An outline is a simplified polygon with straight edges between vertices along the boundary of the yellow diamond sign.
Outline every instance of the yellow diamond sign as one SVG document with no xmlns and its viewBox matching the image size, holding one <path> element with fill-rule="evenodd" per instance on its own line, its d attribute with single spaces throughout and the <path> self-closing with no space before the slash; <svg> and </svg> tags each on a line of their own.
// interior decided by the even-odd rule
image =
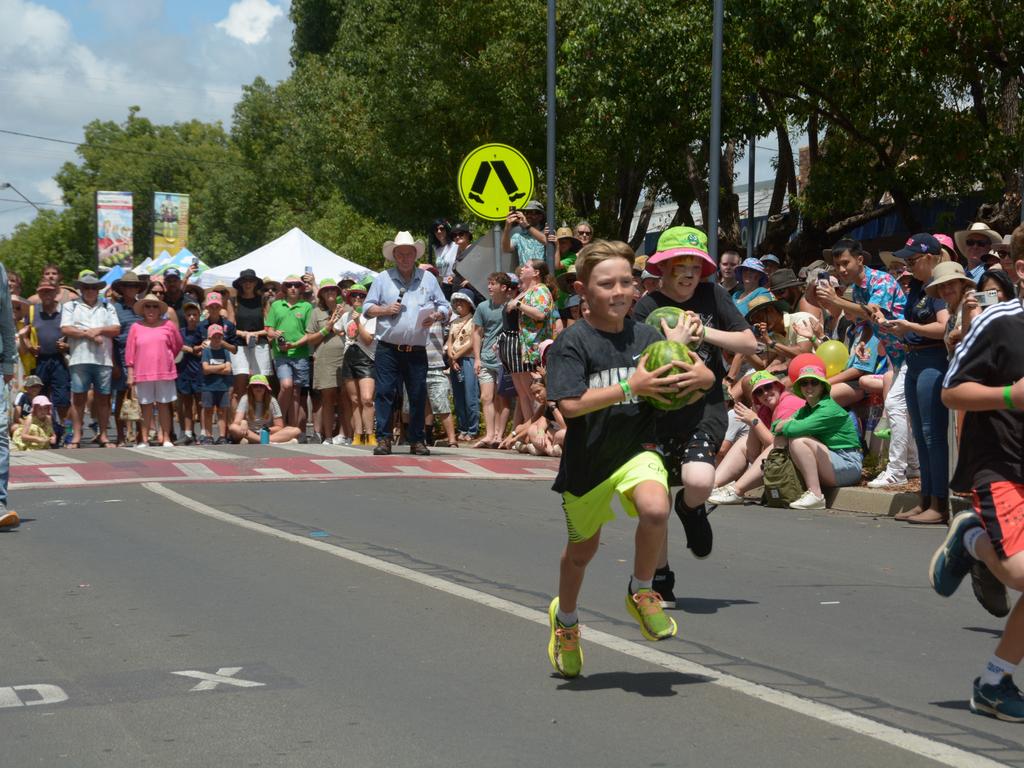
<svg viewBox="0 0 1024 768">
<path fill-rule="evenodd" d="M 511 208 L 518 208 L 532 198 L 534 187 L 534 176 L 532 167 L 521 152 L 505 144 L 493 143 L 479 146 L 467 155 L 460 166 L 458 176 L 459 191 L 463 201 L 471 211 L 482 219 L 498 221 L 506 218 Z"/>
</svg>

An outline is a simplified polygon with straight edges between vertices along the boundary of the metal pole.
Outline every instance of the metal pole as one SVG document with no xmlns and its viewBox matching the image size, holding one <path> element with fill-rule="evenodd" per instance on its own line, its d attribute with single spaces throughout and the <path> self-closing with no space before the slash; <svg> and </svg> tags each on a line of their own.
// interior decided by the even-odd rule
<svg viewBox="0 0 1024 768">
<path fill-rule="evenodd" d="M 502 237 L 503 229 L 502 225 L 496 223 L 492 230 L 492 238 L 494 251 L 495 267 L 495 272 L 504 272 L 502 261 Z"/>
<path fill-rule="evenodd" d="M 547 5 L 547 170 L 547 193 L 546 210 L 547 226 L 553 230 L 555 229 L 555 185 L 556 163 L 555 143 L 556 139 L 556 100 L 555 89 L 556 73 L 555 69 L 556 55 L 556 0 L 548 0 Z M 546 261 L 550 272 L 554 274 L 554 244 L 547 243 L 545 249 Z"/>
<path fill-rule="evenodd" d="M 748 168 L 747 223 L 747 258 L 753 258 L 754 254 L 755 237 L 754 226 L 754 213 L 755 197 L 754 193 L 756 144 L 755 143 L 756 138 L 753 134 L 749 139 L 748 162 Z"/>
<path fill-rule="evenodd" d="M 713 0 L 713 41 L 712 64 L 711 106 L 709 153 L 709 181 L 708 220 L 705 224 L 707 230 L 709 255 L 718 261 L 718 229 L 720 182 L 721 130 L 721 86 L 723 19 L 723 0 Z"/>
</svg>

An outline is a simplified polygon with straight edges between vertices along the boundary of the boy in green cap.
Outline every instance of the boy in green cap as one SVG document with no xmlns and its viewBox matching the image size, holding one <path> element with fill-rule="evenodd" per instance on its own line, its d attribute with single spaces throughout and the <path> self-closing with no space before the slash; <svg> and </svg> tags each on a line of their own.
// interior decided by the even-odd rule
<svg viewBox="0 0 1024 768">
<path fill-rule="evenodd" d="M 708 253 L 706 234 L 692 227 L 671 227 L 660 235 L 656 253 L 647 260 L 646 270 L 662 278 L 661 288 L 641 298 L 634 309 L 633 318 L 642 323 L 657 307 L 674 307 L 688 311 L 698 319 L 696 354 L 714 374 L 714 382 L 704 397 L 681 409 L 666 413 L 657 423 L 658 445 L 674 484 L 684 486 L 676 495 L 674 508 L 683 524 L 688 546 L 697 558 L 706 558 L 712 550 L 713 538 L 705 504 L 714 486 L 715 461 L 729 422 L 722 387 L 726 371 L 720 350 L 741 354 L 753 354 L 758 344 L 749 326 L 737 309 L 728 292 L 718 284 L 706 280 L 717 271 L 717 264 Z M 673 607 L 675 576 L 668 563 L 667 536 L 662 549 L 655 585 L 667 607 Z"/>
</svg>

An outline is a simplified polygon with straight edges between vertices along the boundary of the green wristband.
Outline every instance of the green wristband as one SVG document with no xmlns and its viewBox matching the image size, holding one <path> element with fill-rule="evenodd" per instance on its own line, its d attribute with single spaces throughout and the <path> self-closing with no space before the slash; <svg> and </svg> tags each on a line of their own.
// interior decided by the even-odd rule
<svg viewBox="0 0 1024 768">
<path fill-rule="evenodd" d="M 620 380 L 619 384 L 627 400 L 633 398 L 633 393 L 629 384 L 628 380 L 624 379 Z"/>
<path fill-rule="evenodd" d="M 1016 410 L 1017 408 L 1012 399 L 1012 385 L 1006 385 L 1003 390 L 1003 398 L 1005 403 L 1008 410 Z"/>
</svg>

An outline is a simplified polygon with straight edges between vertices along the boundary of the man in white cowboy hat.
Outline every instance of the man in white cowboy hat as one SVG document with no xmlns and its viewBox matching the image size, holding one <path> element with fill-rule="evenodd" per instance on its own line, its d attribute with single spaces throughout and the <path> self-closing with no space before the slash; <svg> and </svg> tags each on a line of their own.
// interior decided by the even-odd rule
<svg viewBox="0 0 1024 768">
<path fill-rule="evenodd" d="M 11 295 L 5 266 L 0 262 L 0 372 L 3 378 L 0 388 L 0 529 L 13 528 L 20 524 L 20 519 L 17 513 L 7 507 L 8 491 L 10 447 L 9 440 L 10 384 L 14 376 L 14 367 L 18 357 L 15 326 L 10 298 Z"/>
<path fill-rule="evenodd" d="M 382 250 L 385 260 L 394 265 L 380 273 L 374 281 L 363 304 L 363 314 L 367 319 L 378 318 L 376 329 L 377 349 L 375 357 L 375 429 L 377 437 L 376 455 L 390 455 L 392 439 L 391 424 L 394 405 L 403 383 L 408 394 L 410 417 L 408 434 L 411 454 L 429 455 L 424 433 L 427 373 L 426 343 L 431 326 L 438 320 L 447 320 L 452 310 L 437 280 L 429 270 L 416 269 L 416 261 L 423 256 L 425 245 L 422 240 L 415 240 L 408 231 L 400 231 L 395 238 L 384 243 Z"/>
<path fill-rule="evenodd" d="M 61 311 L 61 332 L 69 339 L 72 401 L 73 436 L 70 446 L 77 448 L 81 440 L 83 415 L 89 390 L 94 389 L 92 414 L 99 427 L 98 442 L 103 446 L 107 445 L 107 431 L 110 412 L 110 399 L 112 388 L 113 340 L 120 332 L 121 328 L 116 312 L 110 304 L 99 301 L 99 292 L 107 284 L 91 274 L 86 274 L 74 283 L 82 298 L 64 304 Z"/>
<path fill-rule="evenodd" d="M 954 238 L 957 247 L 967 260 L 966 272 L 976 282 L 984 272 L 986 268 L 981 258 L 996 245 L 1002 243 L 1002 237 L 983 222 L 973 222 L 968 229 L 955 232 Z"/>
<path fill-rule="evenodd" d="M 543 260 L 545 256 L 546 237 L 544 231 L 545 213 L 543 205 L 538 200 L 531 200 L 523 208 L 511 211 L 506 218 L 502 239 L 502 252 L 513 252 L 517 258 L 517 264 L 521 266 L 531 260 Z"/>
</svg>

